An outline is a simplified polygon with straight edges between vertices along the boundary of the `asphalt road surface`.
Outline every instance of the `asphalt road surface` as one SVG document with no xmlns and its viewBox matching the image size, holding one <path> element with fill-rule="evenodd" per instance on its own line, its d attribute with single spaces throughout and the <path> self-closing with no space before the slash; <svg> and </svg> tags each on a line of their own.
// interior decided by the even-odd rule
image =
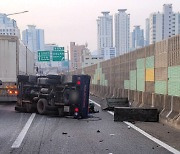
<svg viewBox="0 0 180 154">
<path fill-rule="evenodd" d="M 71 117 L 63 118 L 56 117 L 50 116 L 44 116 L 36 114 L 20 113 L 14 111 L 14 104 L 4 103 L 0 103 L 0 154 L 47 154 L 92 154 L 167 154 L 171 152 L 166 149 L 158 144 L 152 141 L 132 128 L 129 128 L 125 123 L 115 122 L 113 120 L 113 116 L 107 112 L 101 110 L 97 107 L 100 112 L 92 115 L 89 119 L 80 120 L 69 118 Z M 19 143 L 19 146 L 13 146 L 15 143 Z"/>
</svg>

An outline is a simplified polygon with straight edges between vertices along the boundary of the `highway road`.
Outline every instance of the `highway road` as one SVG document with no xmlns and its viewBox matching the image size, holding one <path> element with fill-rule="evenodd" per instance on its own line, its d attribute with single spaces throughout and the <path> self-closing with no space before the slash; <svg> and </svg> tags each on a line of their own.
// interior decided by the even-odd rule
<svg viewBox="0 0 180 154">
<path fill-rule="evenodd" d="M 105 111 L 101 111 L 98 106 L 97 108 L 101 112 L 94 114 L 92 114 L 89 119 L 85 119 L 81 120 L 73 119 L 71 117 L 61 118 L 53 116 L 44 116 L 36 114 L 22 113 L 14 112 L 14 103 L 0 103 L 0 154 L 50 154 L 108 154 L 167 154 L 171 153 L 171 152 L 148 138 L 137 131 L 127 126 L 127 124 L 113 121 L 113 116 Z"/>
</svg>

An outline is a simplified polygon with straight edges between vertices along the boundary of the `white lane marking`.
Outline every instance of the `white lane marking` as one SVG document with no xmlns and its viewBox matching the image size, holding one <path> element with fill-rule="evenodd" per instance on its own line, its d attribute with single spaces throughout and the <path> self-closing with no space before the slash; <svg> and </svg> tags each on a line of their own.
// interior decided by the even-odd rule
<svg viewBox="0 0 180 154">
<path fill-rule="evenodd" d="M 101 107 L 101 105 L 100 105 L 94 101 L 90 99 L 89 98 L 90 101 L 99 107 Z"/>
<path fill-rule="evenodd" d="M 16 139 L 11 147 L 12 148 L 19 148 L 26 134 L 29 129 L 32 122 L 35 117 L 36 114 L 34 113 L 32 113 L 25 125 L 20 133 Z"/>
<path fill-rule="evenodd" d="M 114 116 L 114 112 L 110 111 L 107 111 L 108 113 Z"/>
<path fill-rule="evenodd" d="M 129 122 L 124 121 L 124 123 L 131 127 L 135 130 L 137 131 L 151 140 L 163 147 L 169 151 L 175 154 L 180 154 L 180 151 L 179 151 L 176 149 L 163 142 L 149 134 L 144 131 L 133 124 Z M 107 111 L 108 113 L 114 116 L 114 112 L 110 111 Z M 100 106 L 98 103 L 97 103 L 91 100 L 94 104 L 98 104 L 97 106 L 101 107 Z"/>
</svg>

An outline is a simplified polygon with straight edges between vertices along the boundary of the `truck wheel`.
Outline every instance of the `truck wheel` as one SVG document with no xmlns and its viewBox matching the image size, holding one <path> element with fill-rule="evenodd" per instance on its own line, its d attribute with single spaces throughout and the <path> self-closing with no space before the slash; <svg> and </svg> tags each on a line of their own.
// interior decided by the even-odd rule
<svg viewBox="0 0 180 154">
<path fill-rule="evenodd" d="M 37 103 L 37 109 L 38 113 L 42 115 L 43 114 L 47 114 L 46 106 L 48 105 L 47 100 L 45 99 L 40 99 Z"/>
</svg>

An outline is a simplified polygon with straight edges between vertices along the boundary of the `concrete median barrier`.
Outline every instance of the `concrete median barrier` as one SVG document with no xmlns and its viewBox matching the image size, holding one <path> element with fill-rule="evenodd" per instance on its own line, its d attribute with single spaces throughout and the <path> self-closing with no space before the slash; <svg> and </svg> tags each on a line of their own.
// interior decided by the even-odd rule
<svg viewBox="0 0 180 154">
<path fill-rule="evenodd" d="M 114 87 L 113 94 L 112 98 L 119 98 L 117 97 L 118 93 L 117 95 L 118 91 L 117 93 L 118 89 L 116 88 L 115 88 Z"/>
<path fill-rule="evenodd" d="M 180 129 L 180 109 L 179 111 L 180 105 L 180 98 L 175 96 L 166 96 L 164 106 L 164 108 L 160 114 L 160 121 L 163 123 L 167 124 L 171 126 L 175 126 L 176 128 Z"/>
<path fill-rule="evenodd" d="M 110 98 L 114 95 L 113 94 L 114 87 L 110 86 L 109 94 L 105 97 Z"/>
<path fill-rule="evenodd" d="M 168 114 L 169 114 L 171 110 L 171 106 L 172 96 L 164 95 L 164 105 L 163 109 L 160 113 L 160 120 L 161 122 L 166 123 L 167 121 Z"/>
<path fill-rule="evenodd" d="M 159 94 L 155 94 L 154 97 L 154 107 L 156 107 L 159 111 L 160 113 L 163 109 L 164 105 L 164 95 Z"/>
<path fill-rule="evenodd" d="M 152 93 L 144 92 L 142 94 L 142 102 L 139 107 L 152 107 Z"/>
<path fill-rule="evenodd" d="M 180 107 L 180 98 L 178 97 L 174 97 L 176 96 L 172 97 L 171 110 L 169 114 L 168 115 L 168 119 L 171 120 L 175 119 L 180 113 L 180 109 L 179 111 Z"/>
<path fill-rule="evenodd" d="M 178 129 L 180 129 L 180 114 L 174 122 L 175 127 Z"/>
</svg>

